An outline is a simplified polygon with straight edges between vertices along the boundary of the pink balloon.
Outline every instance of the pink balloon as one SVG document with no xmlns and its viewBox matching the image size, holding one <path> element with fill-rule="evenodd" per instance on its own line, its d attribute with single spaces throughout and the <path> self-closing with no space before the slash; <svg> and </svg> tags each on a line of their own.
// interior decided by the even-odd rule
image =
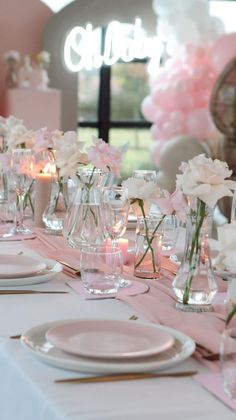
<svg viewBox="0 0 236 420">
<path fill-rule="evenodd" d="M 154 123 L 159 127 L 161 127 L 168 117 L 169 115 L 170 114 L 166 112 L 162 109 L 157 109 L 156 114 L 155 112 Z"/>
<path fill-rule="evenodd" d="M 236 33 L 231 33 L 229 34 L 223 35 L 217 38 L 213 44 L 209 52 L 209 57 L 212 67 L 218 75 L 221 71 L 222 71 L 229 62 L 229 61 L 235 57 L 236 57 Z"/>
<path fill-rule="evenodd" d="M 186 123 L 186 134 L 193 136 L 200 140 L 204 140 L 212 131 L 214 128 L 214 126 L 209 112 L 208 109 L 200 108 L 201 109 L 196 109 L 189 113 Z"/>
<path fill-rule="evenodd" d="M 154 104 L 152 99 L 150 95 L 146 97 L 145 97 L 143 101 L 142 102 L 141 107 L 141 111 L 146 120 L 152 122 L 154 121 L 154 117 L 156 112 L 156 105 Z"/>
</svg>

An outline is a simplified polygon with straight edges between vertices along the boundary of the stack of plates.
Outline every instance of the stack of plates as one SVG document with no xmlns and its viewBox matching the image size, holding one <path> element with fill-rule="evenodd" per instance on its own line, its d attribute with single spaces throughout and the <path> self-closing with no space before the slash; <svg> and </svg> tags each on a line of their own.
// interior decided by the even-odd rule
<svg viewBox="0 0 236 420">
<path fill-rule="evenodd" d="M 41 257 L 32 257 L 24 255 L 2 254 L 0 256 L 0 286 L 17 286 L 33 284 L 45 282 L 51 279 L 55 275 L 62 270 L 62 266 L 55 261 Z"/>
<path fill-rule="evenodd" d="M 35 327 L 24 334 L 21 339 L 22 343 L 39 358 L 45 362 L 58 367 L 88 373 L 111 373 L 155 371 L 172 367 L 189 357 L 195 351 L 195 344 L 191 338 L 176 330 L 162 326 L 134 321 L 85 319 L 81 320 L 58 321 Z"/>
</svg>

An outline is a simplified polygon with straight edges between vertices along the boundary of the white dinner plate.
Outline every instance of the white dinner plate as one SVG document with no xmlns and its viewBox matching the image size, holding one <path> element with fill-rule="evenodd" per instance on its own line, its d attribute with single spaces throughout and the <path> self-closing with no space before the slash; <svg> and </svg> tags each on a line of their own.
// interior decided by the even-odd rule
<svg viewBox="0 0 236 420">
<path fill-rule="evenodd" d="M 156 328 L 153 324 L 144 324 L 115 320 L 79 320 L 74 322 L 59 325 L 48 330 L 46 334 L 46 339 L 51 343 L 62 350 L 80 356 L 107 359 L 120 358 L 118 359 L 150 356 L 159 353 L 168 349 L 174 344 L 174 338 L 167 332 Z"/>
<path fill-rule="evenodd" d="M 28 276 L 25 276 L 13 278 L 0 278 L 0 287 L 17 286 L 31 285 L 46 282 L 50 280 L 58 273 L 62 271 L 62 265 L 55 261 L 50 259 L 46 259 L 42 257 L 38 257 L 38 261 L 45 264 L 45 268 L 41 271 Z"/>
<path fill-rule="evenodd" d="M 162 326 L 156 325 L 155 328 L 166 332 L 174 337 L 174 345 L 165 351 L 152 356 L 139 358 L 118 360 L 114 359 L 103 359 L 89 358 L 72 355 L 57 348 L 46 339 L 46 333 L 49 329 L 66 322 L 70 323 L 77 320 L 63 320 L 40 325 L 33 328 L 24 333 L 21 337 L 21 343 L 37 357 L 42 361 L 48 364 L 61 368 L 78 372 L 95 373 L 122 373 L 157 371 L 170 368 L 182 362 L 190 356 L 195 351 L 195 344 L 193 340 L 184 334 L 176 330 Z M 135 321 L 135 323 L 142 325 L 143 323 Z M 125 321 L 128 323 L 134 321 Z"/>
<path fill-rule="evenodd" d="M 28 256 L 22 255 L 4 254 L 0 254 L 0 278 L 12 278 L 28 276 L 37 272 L 44 270 L 46 266 L 45 262 L 36 259 Z"/>
</svg>

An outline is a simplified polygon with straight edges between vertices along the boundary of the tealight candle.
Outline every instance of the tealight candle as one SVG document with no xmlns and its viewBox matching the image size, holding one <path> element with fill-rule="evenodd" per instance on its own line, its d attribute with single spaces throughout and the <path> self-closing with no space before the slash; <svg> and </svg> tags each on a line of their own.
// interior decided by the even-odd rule
<svg viewBox="0 0 236 420">
<path fill-rule="evenodd" d="M 48 204 L 50 196 L 50 190 L 51 186 L 52 174 L 48 173 L 40 173 L 36 175 L 35 180 L 35 209 L 34 216 L 35 226 L 38 227 L 44 227 L 43 221 L 42 220 L 42 216 L 45 209 Z"/>
</svg>

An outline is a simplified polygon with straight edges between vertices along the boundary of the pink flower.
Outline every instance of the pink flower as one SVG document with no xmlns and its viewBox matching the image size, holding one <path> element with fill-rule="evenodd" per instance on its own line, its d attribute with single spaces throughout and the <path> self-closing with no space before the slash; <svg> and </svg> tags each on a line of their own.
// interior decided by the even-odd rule
<svg viewBox="0 0 236 420">
<path fill-rule="evenodd" d="M 110 145 L 101 139 L 92 138 L 94 145 L 88 148 L 88 158 L 91 163 L 98 169 L 100 169 L 104 171 L 108 171 L 112 172 L 115 176 L 120 177 L 120 170 L 122 154 L 120 150 Z"/>
<path fill-rule="evenodd" d="M 52 147 L 53 146 L 51 134 L 46 127 L 44 127 L 35 132 L 35 143 L 33 148 L 36 153 L 40 151 L 45 150 Z"/>
<path fill-rule="evenodd" d="M 166 215 L 170 215 L 175 214 L 181 219 L 183 219 L 184 210 L 186 206 L 186 203 L 183 192 L 180 190 L 176 189 L 171 195 L 167 190 L 162 190 L 164 196 L 160 198 L 156 201 L 162 213 Z"/>
</svg>

